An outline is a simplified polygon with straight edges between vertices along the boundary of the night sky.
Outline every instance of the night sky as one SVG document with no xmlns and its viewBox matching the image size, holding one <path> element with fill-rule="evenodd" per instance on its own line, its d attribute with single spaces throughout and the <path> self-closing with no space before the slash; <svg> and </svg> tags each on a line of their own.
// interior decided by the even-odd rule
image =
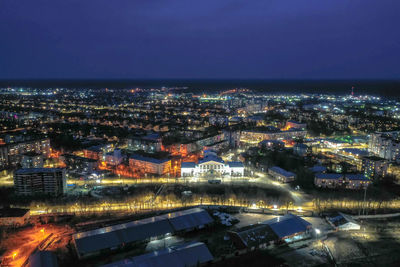
<svg viewBox="0 0 400 267">
<path fill-rule="evenodd" d="M 400 0 L 244 0 L 238 1 L 216 0 L 49 0 L 0 0 L 0 79 L 117 79 L 190 78 L 203 79 L 349 79 L 356 78 L 379 79 L 400 79 Z"/>
</svg>

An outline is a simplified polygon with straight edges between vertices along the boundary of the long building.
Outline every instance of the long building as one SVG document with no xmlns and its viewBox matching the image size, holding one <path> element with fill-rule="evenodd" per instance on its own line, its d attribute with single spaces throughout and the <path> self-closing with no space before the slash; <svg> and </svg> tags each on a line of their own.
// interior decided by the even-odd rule
<svg viewBox="0 0 400 267">
<path fill-rule="evenodd" d="M 27 195 L 44 194 L 56 196 L 64 194 L 66 189 L 66 184 L 65 169 L 57 168 L 29 168 L 25 169 L 20 169 L 14 172 L 14 187 L 17 194 L 23 195 Z"/>
<path fill-rule="evenodd" d="M 24 154 L 29 153 L 35 153 L 43 155 L 44 159 L 50 157 L 50 140 L 47 138 L 43 138 L 41 139 L 37 139 L 6 144 L 0 145 L 0 170 L 9 167 L 14 167 L 21 163 L 22 158 Z"/>
<path fill-rule="evenodd" d="M 154 158 L 149 156 L 143 156 L 138 154 L 134 154 L 130 157 L 129 161 L 129 165 L 132 170 L 135 171 L 141 172 L 146 174 L 163 175 L 170 173 L 171 173 L 171 160 L 167 158 L 161 159 Z"/>
<path fill-rule="evenodd" d="M 305 130 L 292 128 L 292 129 L 285 131 L 278 130 L 264 131 L 260 131 L 250 130 L 242 131 L 240 141 L 241 139 L 241 142 L 258 144 L 260 142 L 264 140 L 290 140 L 298 138 L 305 138 L 305 137 L 307 133 Z"/>
<path fill-rule="evenodd" d="M 166 236 L 171 234 L 193 230 L 197 228 L 202 228 L 212 223 L 213 221 L 208 212 L 200 208 L 195 208 L 186 210 L 175 212 L 122 224 L 106 227 L 90 231 L 78 233 L 73 236 L 74 244 L 79 258 L 87 257 L 139 243 Z"/>
<path fill-rule="evenodd" d="M 279 167 L 275 166 L 268 169 L 268 174 L 269 174 L 277 180 L 281 182 L 286 183 L 294 181 L 296 177 L 296 175 L 292 172 L 287 171 Z"/>
<path fill-rule="evenodd" d="M 201 242 L 192 242 L 190 243 L 183 244 L 170 247 L 160 250 L 134 257 L 126 259 L 116 262 L 104 265 L 103 267 L 134 267 L 138 266 L 147 267 L 162 267 L 166 266 L 171 267 L 195 267 L 206 264 L 212 261 L 213 257 L 205 244 Z"/>
</svg>

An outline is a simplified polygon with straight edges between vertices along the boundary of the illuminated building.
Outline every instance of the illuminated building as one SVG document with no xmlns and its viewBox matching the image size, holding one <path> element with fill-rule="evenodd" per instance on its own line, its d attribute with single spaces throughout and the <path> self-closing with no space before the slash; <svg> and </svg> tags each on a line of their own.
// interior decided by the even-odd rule
<svg viewBox="0 0 400 267">
<path fill-rule="evenodd" d="M 156 134 L 151 134 L 141 137 L 135 137 L 128 140 L 128 148 L 132 150 L 142 150 L 149 153 L 161 151 L 162 149 L 162 142 L 161 138 L 159 134 L 155 133 Z"/>
<path fill-rule="evenodd" d="M 7 143 L 3 145 L 0 145 L 0 169 L 8 167 L 14 167 L 18 165 L 21 161 L 23 154 L 29 153 L 34 152 L 32 153 L 42 154 L 46 158 L 50 157 L 50 140 L 46 138 L 42 139 L 37 139 L 12 143 Z"/>
<path fill-rule="evenodd" d="M 375 155 L 390 161 L 396 161 L 400 159 L 400 135 L 399 137 L 400 132 L 396 131 L 394 132 L 378 132 L 371 134 L 368 145 L 369 147 L 369 151 Z"/>
<path fill-rule="evenodd" d="M 31 153 L 25 153 L 22 157 L 21 164 L 22 168 L 42 168 L 43 166 L 43 156 L 34 152 L 29 152 Z"/>
<path fill-rule="evenodd" d="M 369 157 L 363 157 L 362 160 L 362 170 L 366 177 L 372 179 L 379 177 L 384 177 L 387 175 L 388 169 L 388 164 L 387 160 L 384 159 L 379 157 L 373 156 Z"/>
<path fill-rule="evenodd" d="M 342 175 L 344 174 L 330 173 L 315 173 L 314 183 L 316 187 L 323 188 L 328 188 L 332 189 L 336 188 L 355 189 L 363 189 L 367 187 L 371 184 L 371 181 L 362 174 L 348 174 Z"/>
<path fill-rule="evenodd" d="M 307 132 L 304 130 L 295 129 L 291 129 L 286 131 L 281 131 L 278 129 L 274 129 L 276 130 L 259 131 L 255 130 L 250 130 L 242 131 L 240 140 L 243 142 L 250 143 L 258 143 L 264 140 L 290 140 L 300 138 L 305 138 Z"/>
<path fill-rule="evenodd" d="M 65 169 L 55 168 L 30 168 L 26 169 L 20 169 L 14 172 L 14 186 L 16 194 L 24 195 L 28 195 L 43 194 L 56 196 L 64 194 L 66 189 L 66 184 Z"/>
<path fill-rule="evenodd" d="M 123 158 L 120 149 L 116 149 L 113 151 L 108 153 L 104 156 L 104 160 L 108 165 L 112 166 L 116 166 L 122 163 Z"/>
<path fill-rule="evenodd" d="M 64 154 L 60 156 L 60 160 L 64 162 L 67 167 L 67 169 L 77 171 L 79 172 L 90 173 L 98 169 L 99 165 L 98 161 L 93 159 L 82 157 L 71 154 Z"/>
<path fill-rule="evenodd" d="M 220 157 L 218 157 L 214 151 L 205 151 L 205 155 L 203 159 L 199 160 L 198 165 L 194 162 L 182 162 L 181 167 L 181 177 L 223 177 L 225 176 L 230 177 L 242 177 L 244 174 L 244 166 L 242 162 L 229 162 L 225 163 Z"/>
<path fill-rule="evenodd" d="M 132 170 L 135 171 L 146 174 L 151 174 L 160 175 L 170 174 L 172 171 L 171 164 L 171 160 L 167 158 L 158 159 L 153 157 L 151 157 L 151 155 L 146 154 L 146 156 L 144 156 L 137 154 L 135 154 L 130 157 L 129 161 L 129 165 Z"/>
<path fill-rule="evenodd" d="M 292 120 L 288 120 L 290 121 L 287 121 L 285 127 L 284 126 L 285 130 L 286 130 L 293 129 L 291 128 L 305 130 L 307 126 L 307 124 L 298 122 Z"/>
<path fill-rule="evenodd" d="M 287 171 L 279 167 L 275 166 L 268 169 L 268 174 L 269 174 L 275 179 L 281 182 L 285 183 L 290 182 L 295 180 L 296 176 L 294 173 Z"/>
</svg>

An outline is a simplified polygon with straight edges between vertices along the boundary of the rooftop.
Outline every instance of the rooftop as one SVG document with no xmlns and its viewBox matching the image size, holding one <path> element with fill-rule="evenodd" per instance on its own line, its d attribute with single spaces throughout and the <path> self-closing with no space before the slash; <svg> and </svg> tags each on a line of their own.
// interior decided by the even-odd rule
<svg viewBox="0 0 400 267">
<path fill-rule="evenodd" d="M 136 266 L 147 267 L 165 267 L 163 266 L 182 267 L 199 266 L 199 264 L 203 264 L 212 261 L 213 257 L 205 244 L 200 242 L 191 242 L 183 245 L 179 245 L 156 251 L 131 258 L 105 265 L 102 267 L 132 267 Z"/>
</svg>

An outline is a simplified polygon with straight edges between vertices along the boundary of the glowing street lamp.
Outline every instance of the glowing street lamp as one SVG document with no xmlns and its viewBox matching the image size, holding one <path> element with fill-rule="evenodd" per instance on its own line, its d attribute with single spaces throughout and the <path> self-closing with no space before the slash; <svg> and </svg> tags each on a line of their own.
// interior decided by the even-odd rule
<svg viewBox="0 0 400 267">
<path fill-rule="evenodd" d="M 43 235 L 43 237 L 45 233 L 45 229 L 43 227 L 40 231 Z"/>
<path fill-rule="evenodd" d="M 12 257 L 13 261 L 15 259 L 18 254 L 18 253 L 16 250 L 15 252 L 13 252 Z"/>
</svg>

